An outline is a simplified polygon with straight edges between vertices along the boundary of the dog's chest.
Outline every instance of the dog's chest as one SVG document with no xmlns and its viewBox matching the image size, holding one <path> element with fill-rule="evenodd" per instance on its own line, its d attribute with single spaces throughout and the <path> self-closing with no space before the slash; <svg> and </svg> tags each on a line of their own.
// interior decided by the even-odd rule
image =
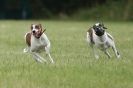
<svg viewBox="0 0 133 88">
<path fill-rule="evenodd" d="M 110 44 L 107 37 L 105 36 L 104 36 L 101 38 L 97 36 L 95 36 L 94 42 L 95 40 L 95 45 L 102 50 L 105 49 L 109 48 L 110 46 Z"/>
<path fill-rule="evenodd" d="M 33 45 L 34 43 L 34 46 L 38 47 L 47 45 L 47 41 L 46 43 L 45 39 L 41 38 L 39 39 L 34 39 L 32 42 Z"/>
<path fill-rule="evenodd" d="M 102 44 L 96 44 L 96 45 L 99 49 L 104 50 L 110 47 L 110 44 L 107 42 L 106 42 Z"/>
<path fill-rule="evenodd" d="M 42 38 L 37 39 L 33 37 L 32 39 L 31 37 L 31 49 L 34 51 L 39 51 L 43 49 L 44 50 L 48 43 L 45 39 L 46 38 L 40 37 Z"/>
</svg>

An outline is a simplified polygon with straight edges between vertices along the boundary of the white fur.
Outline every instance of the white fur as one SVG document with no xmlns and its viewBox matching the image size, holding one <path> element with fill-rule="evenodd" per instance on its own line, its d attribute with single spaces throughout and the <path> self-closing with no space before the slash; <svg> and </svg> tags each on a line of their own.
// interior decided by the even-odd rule
<svg viewBox="0 0 133 88">
<path fill-rule="evenodd" d="M 114 51 L 117 58 L 120 58 L 120 55 L 119 55 L 117 50 L 115 46 L 114 40 L 112 40 L 113 39 L 113 38 L 109 33 L 105 32 L 104 35 L 100 36 L 100 37 L 96 35 L 94 30 L 92 28 L 93 32 L 93 35 L 92 33 L 94 45 L 93 43 L 91 43 L 89 32 L 87 32 L 87 42 L 92 46 L 95 58 L 98 59 L 99 57 L 99 55 L 97 53 L 96 48 L 99 48 L 101 50 L 110 58 L 111 56 L 107 50 L 109 47 L 112 47 L 113 51 Z M 108 37 L 109 35 L 112 39 L 109 38 L 109 37 Z"/>
<path fill-rule="evenodd" d="M 38 32 L 38 30 L 34 27 L 37 26 L 33 24 L 32 27 L 33 27 L 32 31 Z"/>
<path fill-rule="evenodd" d="M 39 39 L 38 40 L 35 36 L 31 35 L 31 46 L 26 48 L 25 48 L 23 52 L 30 52 L 33 56 L 34 59 L 39 62 L 44 63 L 42 62 L 47 62 L 44 58 L 39 55 L 39 52 L 42 51 L 46 51 L 46 55 L 49 56 L 51 63 L 54 63 L 53 59 L 51 58 L 50 51 L 50 42 L 47 36 L 43 33 Z"/>
</svg>

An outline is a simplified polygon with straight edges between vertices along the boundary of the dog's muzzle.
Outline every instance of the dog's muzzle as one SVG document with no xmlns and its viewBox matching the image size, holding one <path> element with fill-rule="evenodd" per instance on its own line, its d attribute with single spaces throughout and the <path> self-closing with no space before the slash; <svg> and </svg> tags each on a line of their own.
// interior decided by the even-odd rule
<svg viewBox="0 0 133 88">
<path fill-rule="evenodd" d="M 96 35 L 100 36 L 104 35 L 105 30 L 98 28 L 95 29 Z"/>
<path fill-rule="evenodd" d="M 40 38 L 43 33 L 39 32 L 40 33 L 33 31 L 32 30 L 32 34 L 38 39 Z"/>
<path fill-rule="evenodd" d="M 32 33 L 35 34 L 35 30 L 33 30 Z"/>
</svg>

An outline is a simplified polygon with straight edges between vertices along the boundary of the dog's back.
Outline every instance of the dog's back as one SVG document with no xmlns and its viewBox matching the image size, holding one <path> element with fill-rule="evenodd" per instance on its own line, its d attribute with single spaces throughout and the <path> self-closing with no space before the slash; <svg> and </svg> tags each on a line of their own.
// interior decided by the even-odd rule
<svg viewBox="0 0 133 88">
<path fill-rule="evenodd" d="M 26 44 L 29 46 L 31 46 L 31 33 L 29 32 L 30 33 L 26 33 L 25 38 Z"/>
</svg>

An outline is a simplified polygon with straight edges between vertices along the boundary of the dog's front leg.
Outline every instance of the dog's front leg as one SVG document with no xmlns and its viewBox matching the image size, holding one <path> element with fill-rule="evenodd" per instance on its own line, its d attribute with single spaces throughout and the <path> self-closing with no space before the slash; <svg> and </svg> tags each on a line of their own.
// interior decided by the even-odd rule
<svg viewBox="0 0 133 88">
<path fill-rule="evenodd" d="M 55 63 L 54 62 L 49 52 L 48 54 L 45 55 L 48 56 L 49 56 L 51 63 Z"/>
<path fill-rule="evenodd" d="M 107 58 L 111 58 L 111 56 L 107 50 L 104 50 L 104 53 L 109 57 Z"/>
<path fill-rule="evenodd" d="M 42 63 L 42 59 L 41 61 L 36 54 L 34 53 L 36 52 L 31 52 L 31 54 L 32 54 L 34 59 L 38 62 Z"/>
<path fill-rule="evenodd" d="M 99 59 L 99 55 L 98 55 L 96 50 L 95 47 L 96 46 L 92 46 L 94 55 L 96 59 Z"/>
<path fill-rule="evenodd" d="M 41 57 L 38 53 L 34 52 L 32 52 L 33 58 L 37 61 L 41 63 L 46 62 L 47 64 L 47 61 Z"/>
<path fill-rule="evenodd" d="M 46 46 L 45 48 L 46 52 L 46 56 L 49 56 L 49 58 L 52 64 L 53 62 L 54 64 L 54 61 L 51 56 L 50 53 L 49 49 L 50 51 L 50 47 Z"/>
<path fill-rule="evenodd" d="M 114 44 L 112 47 L 112 48 L 115 53 L 116 57 L 119 58 L 120 58 L 120 55 L 115 46 Z"/>
</svg>

